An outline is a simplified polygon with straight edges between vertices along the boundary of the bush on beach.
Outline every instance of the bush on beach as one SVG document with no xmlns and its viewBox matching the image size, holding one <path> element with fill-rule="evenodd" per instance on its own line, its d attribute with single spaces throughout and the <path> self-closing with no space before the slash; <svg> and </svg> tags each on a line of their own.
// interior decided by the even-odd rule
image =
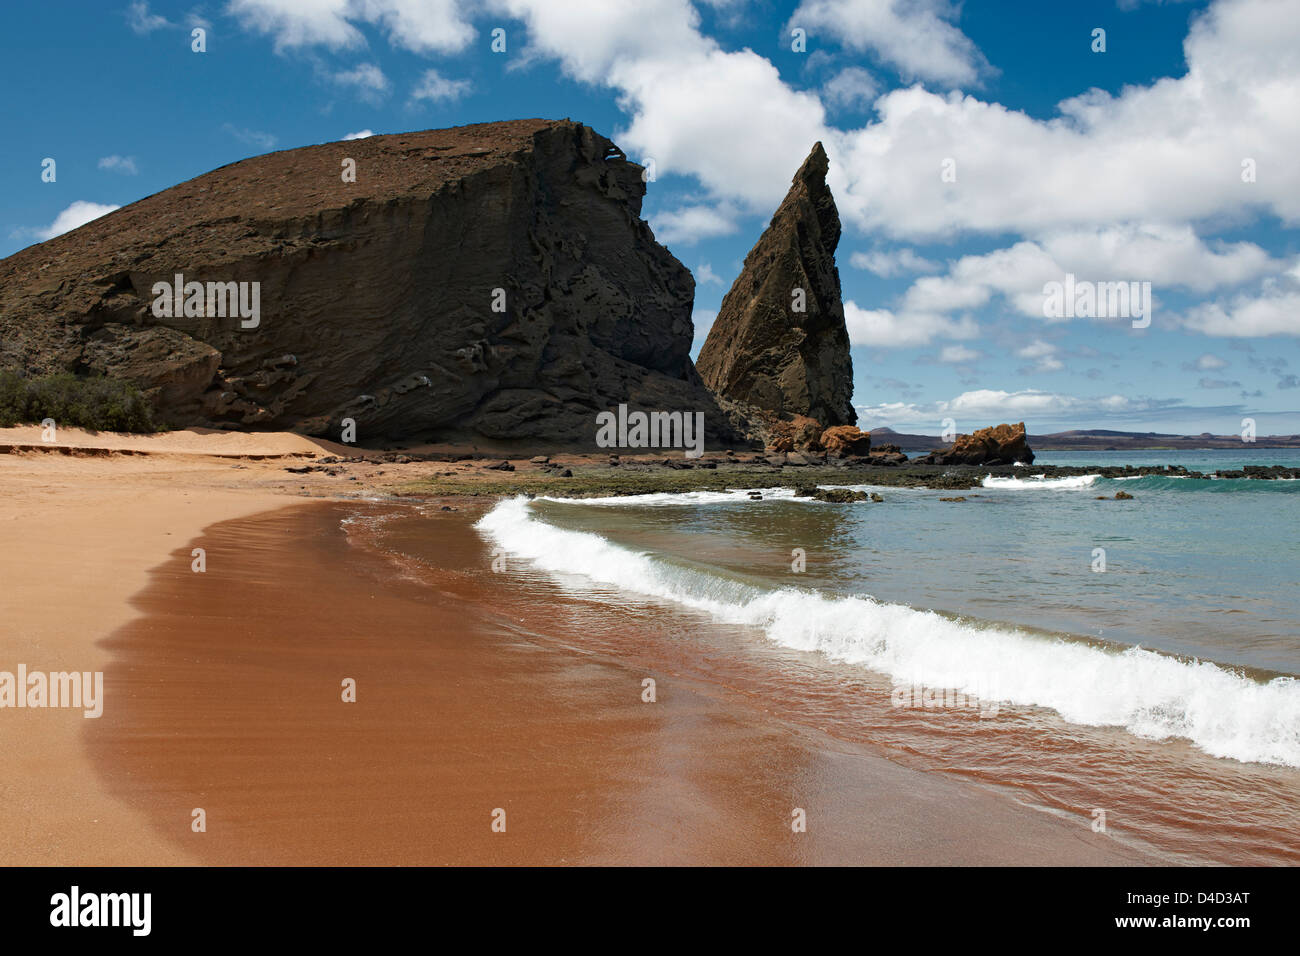
<svg viewBox="0 0 1300 956">
<path fill-rule="evenodd" d="M 20 424 L 37 424 L 48 418 L 60 426 L 119 432 L 154 432 L 159 430 L 153 420 L 151 404 L 133 383 L 102 377 L 80 377 L 68 372 L 28 378 L 11 371 L 0 371 L 0 428 Z"/>
</svg>

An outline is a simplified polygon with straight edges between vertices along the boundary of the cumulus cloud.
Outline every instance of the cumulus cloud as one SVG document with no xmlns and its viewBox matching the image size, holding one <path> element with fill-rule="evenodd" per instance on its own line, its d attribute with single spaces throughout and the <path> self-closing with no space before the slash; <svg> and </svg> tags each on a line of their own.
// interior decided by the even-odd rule
<svg viewBox="0 0 1300 956">
<path fill-rule="evenodd" d="M 653 217 L 651 224 L 658 240 L 665 244 L 691 245 L 702 240 L 734 233 L 737 229 L 736 221 L 737 213 L 734 208 L 726 204 L 711 205 L 705 204 L 691 204 L 657 214 Z"/>
<path fill-rule="evenodd" d="M 1300 290 L 1274 287 L 1257 296 L 1247 295 L 1238 296 L 1223 302 L 1204 303 L 1189 310 L 1184 322 L 1187 328 L 1212 336 L 1235 337 L 1300 336 Z"/>
<path fill-rule="evenodd" d="M 33 230 L 33 235 L 42 240 L 47 240 L 70 231 L 119 208 L 119 206 L 79 200 L 72 203 L 58 214 L 50 226 Z"/>
<path fill-rule="evenodd" d="M 445 78 L 436 69 L 429 69 L 424 72 L 411 94 L 412 103 L 425 100 L 435 103 L 444 103 L 453 102 L 467 94 L 471 88 L 471 83 L 466 80 L 456 80 Z"/>
<path fill-rule="evenodd" d="M 1059 371 L 1064 367 L 1063 363 L 1058 357 L 1058 347 L 1041 339 L 1037 339 L 1027 345 L 1016 350 L 1016 356 L 1034 361 L 1032 371 L 1045 372 Z"/>
<path fill-rule="evenodd" d="M 935 339 L 969 340 L 978 337 L 980 329 L 968 315 L 954 320 L 934 312 L 922 311 L 899 313 L 886 309 L 867 310 L 850 300 L 844 303 L 845 318 L 851 345 L 887 348 L 901 348 L 927 345 Z"/>
<path fill-rule="evenodd" d="M 1212 371 L 1221 369 L 1227 367 L 1229 363 L 1225 360 L 1212 353 L 1205 353 L 1200 356 L 1193 362 L 1183 363 L 1183 370 L 1194 371 Z"/>
<path fill-rule="evenodd" d="M 931 272 L 938 271 L 941 267 L 940 263 L 921 257 L 910 246 L 894 249 L 878 249 L 868 252 L 854 252 L 850 257 L 850 263 L 854 268 L 863 269 L 884 278 L 889 278 L 905 274 Z"/>
<path fill-rule="evenodd" d="M 464 7 L 458 0 L 231 0 L 225 9 L 247 29 L 271 36 L 277 50 L 319 45 L 334 49 L 363 47 L 366 39 L 357 24 L 376 26 L 386 33 L 392 45 L 418 53 L 452 53 L 464 50 L 477 35 L 468 21 Z"/>
<path fill-rule="evenodd" d="M 98 160 L 98 169 L 108 170 L 122 173 L 126 175 L 138 175 L 138 169 L 133 157 L 126 157 L 118 155 L 109 155 Z"/>
<path fill-rule="evenodd" d="M 353 69 L 336 73 L 331 76 L 331 80 L 338 85 L 355 89 L 361 98 L 371 102 L 378 102 L 389 92 L 391 85 L 387 77 L 377 65 L 372 63 L 362 63 Z"/>
<path fill-rule="evenodd" d="M 904 314 L 925 313 L 942 315 L 986 307 L 998 296 L 1016 313 L 1044 321 L 1070 321 L 1065 318 L 1048 319 L 1044 315 L 1044 284 L 1062 281 L 1068 272 L 1079 280 L 1100 282 L 1150 281 L 1156 295 L 1167 288 L 1206 292 L 1221 286 L 1234 286 L 1285 268 L 1286 264 L 1251 242 L 1205 242 L 1190 227 L 1147 224 L 1058 232 L 1040 240 L 1026 240 L 990 253 L 964 256 L 950 264 L 945 275 L 919 277 L 903 295 L 898 310 Z M 855 256 L 850 258 L 853 265 L 869 264 Z M 1194 327 L 1190 317 L 1184 324 Z"/>
<path fill-rule="evenodd" d="M 346 134 L 342 137 L 342 141 L 350 141 L 368 138 L 376 134 L 370 129 L 365 129 L 360 131 Z"/>
<path fill-rule="evenodd" d="M 725 285 L 724 281 L 713 269 L 710 263 L 702 262 L 695 271 L 695 277 L 698 285 L 714 284 L 721 286 Z"/>
<path fill-rule="evenodd" d="M 950 22 L 957 19 L 958 8 L 947 0 L 804 0 L 789 20 L 790 28 L 801 27 L 829 35 L 851 50 L 867 53 L 894 68 L 908 81 L 914 78 L 952 86 L 971 85 L 989 68 L 987 62 L 971 40 Z"/>
<path fill-rule="evenodd" d="M 1217 216 L 1239 219 L 1254 212 L 1270 212 L 1288 223 L 1300 222 L 1300 168 L 1292 159 L 1300 150 L 1300 125 L 1290 120 L 1300 109 L 1300 21 L 1290 0 L 1221 0 L 1195 19 L 1184 45 L 1187 75 L 1126 87 L 1116 95 L 1095 89 L 1058 104 L 1059 116 L 1042 121 L 1001 105 L 956 93 L 938 94 L 918 86 L 891 91 L 875 103 L 879 122 L 834 136 L 827 147 L 838 169 L 842 210 L 862 227 L 900 238 L 947 236 L 960 232 L 1031 232 L 1125 221 L 1185 222 Z M 938 171 L 945 157 L 956 161 L 957 182 L 941 185 Z M 1243 182 L 1242 160 L 1251 158 L 1260 172 L 1255 182 Z"/>
<path fill-rule="evenodd" d="M 154 14 L 150 12 L 148 4 L 142 0 L 135 0 L 129 6 L 126 12 L 128 26 L 137 34 L 146 35 L 156 30 L 174 26 L 163 16 Z"/>
<path fill-rule="evenodd" d="M 861 421 L 873 424 L 901 424 L 928 425 L 939 429 L 944 418 L 955 419 L 959 431 L 969 431 L 993 422 L 1081 420 L 1086 418 L 1148 415 L 1179 406 L 1178 400 L 1140 398 L 1114 394 L 1092 397 L 1081 397 L 1032 389 L 1013 391 L 981 389 L 965 392 L 950 400 L 924 404 L 899 402 L 856 406 Z"/>
<path fill-rule="evenodd" d="M 947 364 L 964 364 L 974 361 L 982 356 L 981 352 L 962 345 L 950 345 L 942 348 L 938 357 L 939 362 Z"/>
<path fill-rule="evenodd" d="M 823 86 L 822 95 L 830 105 L 847 108 L 869 106 L 880 93 L 880 86 L 870 72 L 860 67 L 848 67 L 841 70 Z"/>
</svg>

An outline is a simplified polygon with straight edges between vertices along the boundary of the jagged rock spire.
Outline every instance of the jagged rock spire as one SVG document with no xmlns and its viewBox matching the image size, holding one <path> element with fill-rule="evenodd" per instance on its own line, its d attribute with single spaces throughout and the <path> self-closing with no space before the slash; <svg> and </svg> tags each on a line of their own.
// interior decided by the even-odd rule
<svg viewBox="0 0 1300 956">
<path fill-rule="evenodd" d="M 857 420 L 852 404 L 852 366 L 834 253 L 842 230 L 837 210 L 825 178 L 830 164 L 821 143 L 817 142 L 795 176 L 790 189 L 762 236 L 747 256 L 742 271 L 727 294 L 697 361 L 698 370 L 711 389 L 723 398 L 783 416 L 804 414 L 828 426 L 850 424 Z"/>
</svg>

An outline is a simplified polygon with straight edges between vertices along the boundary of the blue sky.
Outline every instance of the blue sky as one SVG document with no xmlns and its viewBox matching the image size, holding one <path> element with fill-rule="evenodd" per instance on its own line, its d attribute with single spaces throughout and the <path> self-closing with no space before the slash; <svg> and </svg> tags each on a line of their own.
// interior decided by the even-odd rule
<svg viewBox="0 0 1300 956">
<path fill-rule="evenodd" d="M 0 256 L 218 166 L 255 154 L 342 138 L 528 116 L 572 117 L 614 138 L 636 161 L 655 161 L 644 212 L 660 238 L 697 277 L 697 347 L 725 293 L 814 140 L 825 142 L 844 229 L 838 256 L 853 350 L 860 424 L 936 434 L 949 417 L 962 432 L 996 421 L 1024 419 L 1036 433 L 1070 427 L 1236 434 L 1249 416 L 1263 435 L 1300 430 L 1300 0 L 1096 0 L 950 3 L 946 0 L 228 0 L 207 3 L 55 2 L 7 6 L 0 50 L 6 147 L 0 153 Z M 1135 328 L 1129 318 L 1046 318 L 1043 287 L 1068 273 L 1089 282 L 1151 282 L 1153 308 L 1149 328 Z M 193 28 L 206 30 L 206 53 L 191 51 Z M 55 183 L 40 179 L 46 157 L 58 163 Z M 505 53 L 491 50 L 495 29 L 505 30 Z M 1105 30 L 1105 52 L 1093 51 L 1095 29 Z"/>
</svg>

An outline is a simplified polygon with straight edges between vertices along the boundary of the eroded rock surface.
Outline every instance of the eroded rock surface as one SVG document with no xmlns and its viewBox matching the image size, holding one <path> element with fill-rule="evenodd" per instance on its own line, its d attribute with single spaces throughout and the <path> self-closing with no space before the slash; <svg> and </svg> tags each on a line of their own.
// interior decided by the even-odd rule
<svg viewBox="0 0 1300 956">
<path fill-rule="evenodd" d="M 590 446 L 597 413 L 623 403 L 638 409 L 703 411 L 710 440 L 728 440 L 734 432 L 689 360 L 694 280 L 641 221 L 642 173 L 606 138 L 572 121 L 524 120 L 367 138 L 267 154 L 217 169 L 0 261 L 0 365 L 34 374 L 66 369 L 132 379 L 148 391 L 162 418 L 178 425 L 285 428 L 337 437 L 342 419 L 355 419 L 359 440 L 406 436 L 449 441 L 475 437 Z M 260 283 L 260 324 L 242 329 L 240 317 L 154 317 L 152 287 L 180 273 L 186 281 Z M 343 162 L 355 160 L 356 182 L 344 182 Z"/>
<path fill-rule="evenodd" d="M 787 418 L 798 414 L 815 420 L 825 427 L 855 423 L 857 417 L 852 404 L 852 365 L 834 254 L 842 230 L 837 210 L 825 179 L 829 160 L 818 142 L 792 181 L 791 188 L 760 239 L 747 256 L 742 271 L 727 294 L 696 363 L 704 380 L 721 398 Z"/>
<path fill-rule="evenodd" d="M 1015 425 L 1003 424 L 978 430 L 968 435 L 958 435 L 952 446 L 945 451 L 935 451 L 923 458 L 917 459 L 916 463 L 951 465 L 1012 465 L 1016 463 L 1031 464 L 1035 457 L 1027 442 L 1025 426 L 1022 422 Z"/>
</svg>

